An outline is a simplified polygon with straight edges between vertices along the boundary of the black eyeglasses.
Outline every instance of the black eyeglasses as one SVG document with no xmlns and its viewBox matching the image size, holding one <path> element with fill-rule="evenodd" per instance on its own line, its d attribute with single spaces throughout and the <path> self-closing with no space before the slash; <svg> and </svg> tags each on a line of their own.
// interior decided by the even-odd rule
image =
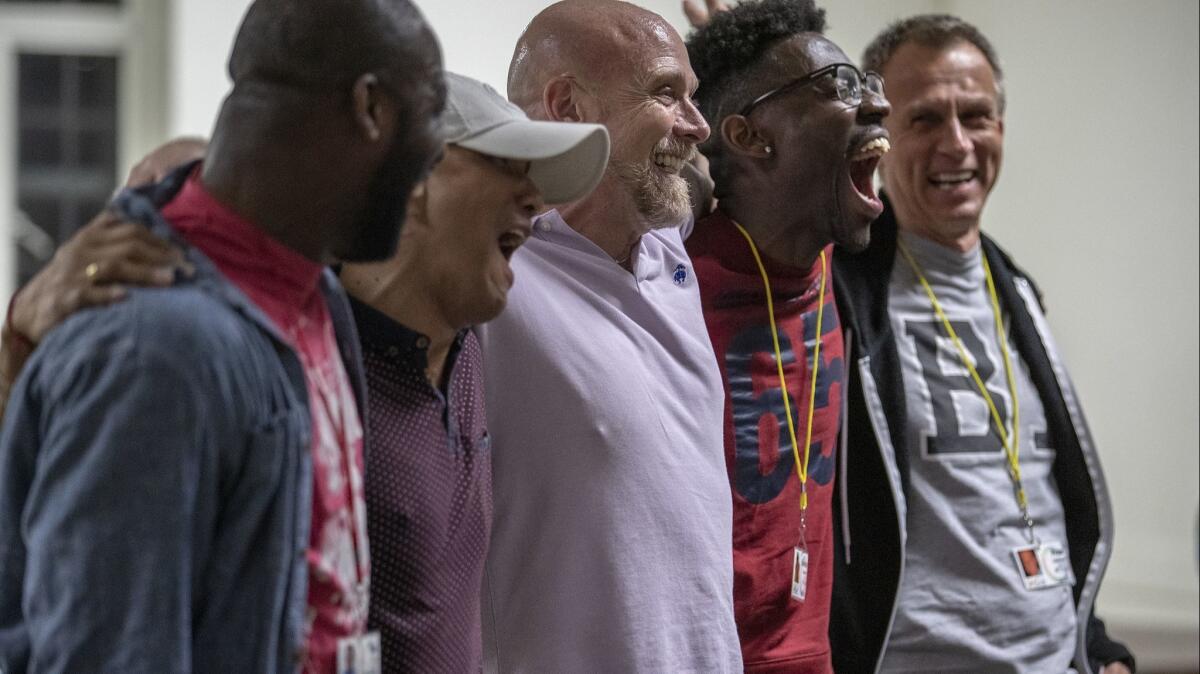
<svg viewBox="0 0 1200 674">
<path fill-rule="evenodd" d="M 778 94 L 799 88 L 815 82 L 827 76 L 832 76 L 835 83 L 838 98 L 850 107 L 861 105 L 864 88 L 880 98 L 884 95 L 884 82 L 882 76 L 874 72 L 862 72 L 852 65 L 843 62 L 826 66 L 775 89 L 769 91 L 757 97 L 739 111 L 740 115 L 747 116 L 755 107 Z"/>
</svg>

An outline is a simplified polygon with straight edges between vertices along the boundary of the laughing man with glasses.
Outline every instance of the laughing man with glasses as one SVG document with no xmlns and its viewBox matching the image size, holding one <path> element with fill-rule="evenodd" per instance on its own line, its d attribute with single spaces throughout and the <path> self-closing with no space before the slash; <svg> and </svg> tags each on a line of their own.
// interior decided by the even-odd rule
<svg viewBox="0 0 1200 674">
<path fill-rule="evenodd" d="M 833 570 L 832 521 L 835 451 L 842 405 L 843 339 L 830 269 L 832 243 L 858 251 L 867 244 L 869 223 L 884 210 L 871 182 L 875 166 L 890 146 L 882 122 L 890 110 L 879 75 L 860 72 L 837 46 L 821 35 L 825 14 L 809 0 L 748 1 L 718 15 L 689 38 L 689 55 L 701 83 L 697 98 L 713 132 L 703 149 L 710 160 L 719 208 L 699 223 L 686 244 L 696 270 L 705 319 L 726 392 L 723 420 L 726 467 L 732 484 L 735 612 L 746 672 L 832 673 L 828 625 Z"/>
</svg>

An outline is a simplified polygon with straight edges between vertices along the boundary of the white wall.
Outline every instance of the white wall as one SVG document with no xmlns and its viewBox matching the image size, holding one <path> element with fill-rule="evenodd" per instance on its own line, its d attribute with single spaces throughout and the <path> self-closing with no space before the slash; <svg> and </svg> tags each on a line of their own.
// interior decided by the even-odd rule
<svg viewBox="0 0 1200 674">
<path fill-rule="evenodd" d="M 1146 665 L 1200 667 L 1197 662 L 1198 604 L 1196 537 L 1200 435 L 1198 420 L 1198 168 L 1197 4 L 1192 0 L 1059 0 L 1055 3 L 1030 0 L 827 0 L 832 37 L 857 59 L 863 45 L 887 20 L 918 11 L 952 11 L 976 23 L 994 40 L 1007 70 L 1009 97 L 1005 165 L 984 223 L 1035 277 L 1046 293 L 1052 322 L 1090 417 L 1116 505 L 1117 546 L 1099 605 L 1115 633 L 1132 635 Z M 173 133 L 208 133 L 225 88 L 224 61 L 247 0 L 172 0 L 170 126 Z M 544 0 L 417 0 L 442 39 L 448 68 L 484 79 L 503 91 L 505 71 L 516 37 Z M 686 29 L 677 0 L 645 0 L 641 3 Z"/>
<path fill-rule="evenodd" d="M 228 89 L 229 81 L 226 72 L 226 62 L 236 31 L 250 0 L 170 0 L 172 9 L 168 32 L 171 44 L 169 51 L 171 100 L 169 107 L 170 135 L 209 135 L 220 103 Z"/>
<path fill-rule="evenodd" d="M 224 65 L 237 27 L 250 0 L 172 0 L 175 8 L 171 31 L 176 45 L 172 65 L 173 81 L 177 83 L 171 114 L 171 128 L 175 134 L 209 134 L 220 102 L 229 87 Z M 508 63 L 518 37 L 533 16 L 551 3 L 546 0 L 507 0 L 500 2 L 477 0 L 414 0 L 439 36 L 447 69 L 481 79 L 504 93 Z M 641 4 L 668 17 L 682 30 L 687 25 L 675 0 L 649 0 Z"/>
<path fill-rule="evenodd" d="M 174 84 L 169 124 L 173 134 L 209 134 L 219 104 L 229 85 L 224 66 L 237 26 L 250 0 L 173 0 L 170 35 L 175 46 L 171 51 L 170 67 Z M 540 10 L 552 3 L 548 0 L 415 0 L 439 36 L 447 69 L 483 80 L 504 93 L 508 64 L 516 41 L 530 19 Z M 856 59 L 861 48 L 883 22 L 940 6 L 938 0 L 864 0 L 857 2 L 827 3 L 832 37 Z M 689 28 L 681 9 L 681 0 L 642 0 L 637 3 L 663 15 L 684 35 Z"/>
</svg>

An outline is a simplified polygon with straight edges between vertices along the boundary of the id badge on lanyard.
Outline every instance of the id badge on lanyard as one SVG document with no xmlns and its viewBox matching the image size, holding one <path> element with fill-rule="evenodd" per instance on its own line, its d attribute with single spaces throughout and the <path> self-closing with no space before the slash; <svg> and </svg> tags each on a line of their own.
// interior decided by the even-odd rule
<svg viewBox="0 0 1200 674">
<path fill-rule="evenodd" d="M 1074 585 L 1075 580 L 1067 551 L 1061 543 L 1054 541 L 1047 541 L 1016 547 L 1011 551 L 1022 581 L 1026 590 L 1034 590 L 1051 588 L 1066 584 Z"/>
<path fill-rule="evenodd" d="M 806 592 L 808 572 L 809 555 L 806 547 L 798 546 L 794 548 L 794 560 L 791 587 L 791 598 L 799 602 L 803 602 L 806 597 Z"/>
</svg>

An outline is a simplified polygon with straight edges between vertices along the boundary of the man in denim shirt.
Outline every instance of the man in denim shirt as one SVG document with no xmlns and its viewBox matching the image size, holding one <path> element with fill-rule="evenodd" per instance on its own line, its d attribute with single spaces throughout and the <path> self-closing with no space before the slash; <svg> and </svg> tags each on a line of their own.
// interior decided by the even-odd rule
<svg viewBox="0 0 1200 674">
<path fill-rule="evenodd" d="M 332 671 L 333 658 L 307 658 L 308 649 L 358 638 L 355 625 L 312 626 L 315 600 L 337 603 L 337 597 L 315 595 L 307 567 L 323 569 L 309 529 L 321 489 L 321 449 L 354 449 L 362 385 L 359 357 L 349 309 L 335 278 L 319 268 L 334 259 L 371 260 L 391 254 L 409 191 L 440 147 L 434 120 L 442 105 L 440 56 L 429 28 L 407 0 L 258 0 L 246 14 L 229 64 L 235 87 L 223 105 L 205 166 L 183 168 L 156 185 L 120 195 L 116 208 L 182 247 L 196 277 L 168 288 L 130 291 L 127 302 L 75 314 L 41 343 L 13 389 L 0 440 L 0 668 L 6 673 L 26 671 L 223 672 Z M 353 568 L 356 587 L 366 583 L 364 558 Z M 351 546 L 366 549 L 360 528 L 351 526 Z M 99 283 L 104 271 L 91 265 L 79 271 Z M 283 279 L 286 292 L 268 299 L 263 294 Z M 348 494 L 354 494 L 354 469 L 350 466 Z"/>
</svg>

